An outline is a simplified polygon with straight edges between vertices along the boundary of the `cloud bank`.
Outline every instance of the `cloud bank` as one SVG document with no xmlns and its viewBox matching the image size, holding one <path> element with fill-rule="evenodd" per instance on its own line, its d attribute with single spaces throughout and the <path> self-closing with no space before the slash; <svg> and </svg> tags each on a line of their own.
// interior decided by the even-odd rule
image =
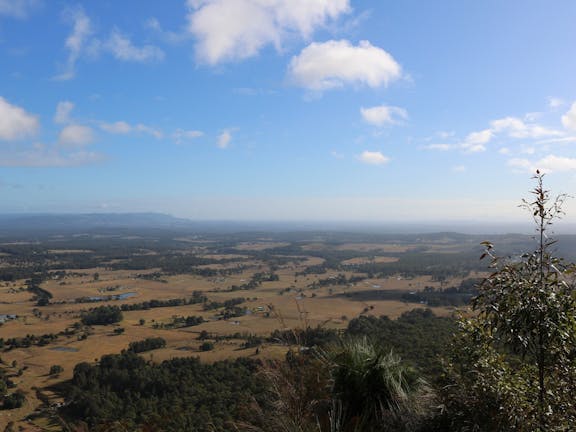
<svg viewBox="0 0 576 432">
<path fill-rule="evenodd" d="M 212 65 L 225 62 L 241 60 L 255 56 L 267 45 L 273 45 L 278 51 L 282 46 L 283 42 L 291 37 L 306 38 L 310 37 L 314 30 L 325 25 L 327 21 L 333 20 L 350 11 L 349 0 L 188 0 L 187 4 L 189 9 L 187 30 L 196 38 L 195 50 L 197 60 L 201 63 Z"/>
</svg>

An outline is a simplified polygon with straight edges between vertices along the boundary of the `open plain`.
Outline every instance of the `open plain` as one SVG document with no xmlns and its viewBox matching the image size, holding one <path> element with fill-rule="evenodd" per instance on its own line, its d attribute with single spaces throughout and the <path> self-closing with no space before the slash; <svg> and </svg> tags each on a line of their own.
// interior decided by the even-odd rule
<svg viewBox="0 0 576 432">
<path fill-rule="evenodd" d="M 206 362 L 242 357 L 261 358 L 282 358 L 293 342 L 281 336 L 297 329 L 345 329 L 350 321 L 362 315 L 387 316 L 393 319 L 415 308 L 431 308 L 436 315 L 447 316 L 464 307 L 474 292 L 474 284 L 486 274 L 486 265 L 478 261 L 479 251 L 478 238 L 444 235 L 438 236 L 367 236 L 359 234 L 285 233 L 201 234 L 125 232 L 43 237 L 30 241 L 9 238 L 0 243 L 0 311 L 1 369 L 17 389 L 25 394 L 27 400 L 21 408 L 3 412 L 0 418 L 0 431 L 12 420 L 27 430 L 59 430 L 58 418 L 50 406 L 68 403 L 58 392 L 59 386 L 71 378 L 76 365 L 83 362 L 97 363 L 102 356 L 127 350 L 131 344 L 151 338 L 160 338 L 166 343 L 163 347 L 140 353 L 146 360 L 157 362 L 178 357 L 195 356 Z M 86 315 L 105 306 L 121 311 L 121 318 L 105 325 L 86 322 Z"/>
</svg>

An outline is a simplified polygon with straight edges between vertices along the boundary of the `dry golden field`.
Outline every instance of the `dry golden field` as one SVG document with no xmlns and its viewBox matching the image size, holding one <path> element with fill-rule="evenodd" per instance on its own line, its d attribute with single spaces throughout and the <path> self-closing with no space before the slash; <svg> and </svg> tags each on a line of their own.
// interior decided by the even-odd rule
<svg viewBox="0 0 576 432">
<path fill-rule="evenodd" d="M 41 286 L 53 296 L 48 306 L 37 307 L 23 280 L 0 283 L 0 315 L 18 315 L 17 319 L 8 321 L 0 326 L 0 339 L 23 338 L 27 335 L 59 334 L 58 338 L 47 345 L 6 350 L 0 354 L 5 370 L 27 396 L 27 403 L 20 409 L 0 412 L 0 431 L 12 420 L 27 430 L 55 430 L 43 417 L 31 423 L 22 420 L 42 404 L 37 393 L 42 392 L 59 401 L 46 387 L 71 378 L 75 364 L 82 362 L 97 362 L 102 355 L 118 353 L 131 343 L 150 337 L 163 337 L 166 341 L 166 348 L 143 353 L 143 357 L 152 361 L 160 361 L 181 356 L 197 356 L 208 362 L 241 356 L 264 358 L 278 358 L 285 354 L 287 347 L 277 343 L 264 343 L 259 349 L 242 347 L 244 340 L 233 335 L 256 335 L 266 337 L 274 330 L 321 326 L 339 329 L 345 329 L 349 320 L 363 314 L 384 315 L 394 318 L 411 309 L 427 307 L 421 304 L 386 300 L 364 301 L 348 298 L 344 294 L 368 290 L 418 291 L 428 287 L 440 288 L 460 284 L 461 278 L 448 278 L 441 283 L 428 276 L 409 278 L 398 275 L 382 278 L 365 278 L 359 282 L 339 285 L 324 282 L 342 275 L 348 279 L 354 276 L 355 272 L 329 270 L 323 274 L 299 274 L 308 267 L 322 265 L 326 259 L 316 256 L 278 256 L 286 261 L 273 269 L 279 280 L 265 281 L 252 290 L 230 291 L 231 287 L 246 284 L 257 272 L 270 272 L 270 267 L 266 262 L 252 259 L 240 251 L 262 251 L 290 244 L 265 240 L 239 243 L 235 248 L 238 254 L 212 253 L 202 247 L 210 242 L 187 238 L 190 249 L 187 253 L 214 260 L 231 260 L 231 262 L 198 266 L 214 270 L 233 269 L 242 264 L 241 272 L 221 276 L 204 276 L 189 274 L 164 274 L 157 280 L 142 278 L 162 271 L 159 267 L 142 270 L 114 270 L 105 266 L 79 270 L 69 269 L 64 276 L 46 279 Z M 145 301 L 190 298 L 195 291 L 200 291 L 211 301 L 221 302 L 244 296 L 247 314 L 234 318 L 222 319 L 220 310 L 204 310 L 202 303 L 123 312 L 123 322 L 106 326 L 92 326 L 82 341 L 78 334 L 60 335 L 80 321 L 83 311 L 96 306 L 140 303 Z M 377 253 L 399 254 L 413 249 L 416 245 L 349 243 L 334 247 L 339 251 L 357 251 L 361 256 L 341 260 L 345 265 L 398 262 L 397 256 L 382 256 Z M 206 321 L 194 327 L 167 328 L 175 317 L 200 316 Z M 78 304 L 77 299 L 130 293 L 130 298 Z M 201 352 L 198 335 L 205 330 L 216 344 L 213 351 Z M 54 254 L 90 254 L 90 249 L 67 249 L 49 249 Z M 302 246 L 302 251 L 319 251 L 328 247 L 320 242 Z M 52 365 L 62 365 L 64 372 L 55 377 L 47 375 Z M 451 315 L 455 308 L 439 307 L 433 309 L 437 315 Z M 450 246 L 440 244 L 434 246 L 440 253 Z M 116 328 L 124 328 L 123 334 L 114 334 Z M 473 273 L 469 277 L 482 277 Z M 153 250 L 144 254 L 156 254 Z"/>
</svg>

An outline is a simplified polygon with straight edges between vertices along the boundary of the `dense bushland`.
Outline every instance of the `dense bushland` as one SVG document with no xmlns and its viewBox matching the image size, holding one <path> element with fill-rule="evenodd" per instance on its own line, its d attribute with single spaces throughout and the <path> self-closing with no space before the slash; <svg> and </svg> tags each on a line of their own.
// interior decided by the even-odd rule
<svg viewBox="0 0 576 432">
<path fill-rule="evenodd" d="M 224 431 L 231 430 L 228 423 L 235 419 L 242 418 L 252 399 L 264 393 L 262 381 L 256 375 L 258 364 L 250 359 L 203 364 L 196 358 L 175 359 L 158 364 L 148 362 L 131 351 L 118 355 L 103 356 L 97 366 L 82 362 L 75 367 L 73 378 L 65 392 L 71 402 L 64 412 L 81 422 L 85 422 L 92 430 L 104 430 L 114 424 L 121 424 L 127 430 L 153 430 L 170 432 L 193 431 Z"/>
</svg>

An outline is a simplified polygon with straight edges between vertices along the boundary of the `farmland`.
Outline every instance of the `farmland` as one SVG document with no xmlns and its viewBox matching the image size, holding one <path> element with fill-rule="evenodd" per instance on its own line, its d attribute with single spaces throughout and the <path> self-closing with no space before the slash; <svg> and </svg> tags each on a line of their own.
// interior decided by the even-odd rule
<svg viewBox="0 0 576 432">
<path fill-rule="evenodd" d="M 13 385 L 27 397 L 22 407 L 4 412 L 0 419 L 0 431 L 11 421 L 26 425 L 29 430 L 47 430 L 46 405 L 66 402 L 56 390 L 58 384 L 71 378 L 75 365 L 82 362 L 94 363 L 105 354 L 120 353 L 134 343 L 151 338 L 159 338 L 166 342 L 160 348 L 140 353 L 147 360 L 157 362 L 179 357 L 199 357 L 203 363 L 239 357 L 261 358 L 282 358 L 287 350 L 287 341 L 270 336 L 274 331 L 301 328 L 345 329 L 351 319 L 364 315 L 396 317 L 415 308 L 431 308 L 436 315 L 449 316 L 465 306 L 475 291 L 474 284 L 487 274 L 486 264 L 479 261 L 481 237 L 456 234 L 401 235 L 324 232 L 290 232 L 192 233 L 179 230 L 108 230 L 89 233 L 47 233 L 30 238 L 5 236 L 0 242 L 0 315 L 4 322 L 0 327 L 2 369 Z M 121 312 L 121 319 L 107 325 L 87 324 L 86 314 L 105 305 Z M 530 241 L 528 237 L 502 236 L 500 240 L 513 255 Z M 53 365 L 62 367 L 54 373 Z"/>
</svg>

